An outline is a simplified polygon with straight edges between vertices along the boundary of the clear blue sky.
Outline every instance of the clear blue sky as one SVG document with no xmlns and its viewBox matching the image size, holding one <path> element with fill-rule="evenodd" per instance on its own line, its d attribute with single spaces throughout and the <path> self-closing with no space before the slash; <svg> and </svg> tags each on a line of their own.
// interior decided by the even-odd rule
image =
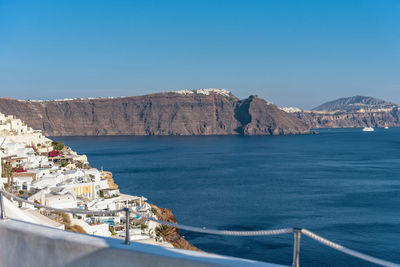
<svg viewBox="0 0 400 267">
<path fill-rule="evenodd" d="M 298 1 L 276 0 L 206 0 L 158 1 L 146 0 L 108 1 L 94 0 L 0 1 L 0 96 L 24 99 L 46 99 L 78 97 L 139 95 L 154 92 L 193 88 L 226 88 L 241 98 L 256 94 L 279 105 L 309 108 L 341 96 L 366 95 L 378 97 L 400 103 L 400 1 L 380 0 L 373 1 L 363 0 Z"/>
</svg>

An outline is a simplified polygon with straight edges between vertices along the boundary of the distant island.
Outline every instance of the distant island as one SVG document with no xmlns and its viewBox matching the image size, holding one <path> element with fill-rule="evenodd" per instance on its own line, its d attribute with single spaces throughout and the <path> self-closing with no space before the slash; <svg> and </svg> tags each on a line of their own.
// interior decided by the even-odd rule
<svg viewBox="0 0 400 267">
<path fill-rule="evenodd" d="M 271 135 L 304 134 L 309 133 L 309 126 L 299 119 L 283 111 L 273 104 L 256 96 L 251 96 L 246 99 L 240 100 L 226 89 L 212 89 L 185 90 L 163 93 L 158 93 L 140 96 L 109 98 L 66 99 L 46 101 L 36 100 L 19 100 L 7 98 L 0 98 L 0 112 L 17 117 L 26 122 L 30 127 L 40 130 L 47 136 L 86 136 L 109 135 Z"/>
<path fill-rule="evenodd" d="M 339 99 L 325 103 L 311 110 L 303 110 L 296 108 L 281 108 L 285 111 L 290 113 L 305 123 L 311 128 L 355 128 L 372 127 L 376 128 L 391 127 L 400 127 L 400 105 L 372 97 L 362 96 L 354 96 Z"/>
</svg>

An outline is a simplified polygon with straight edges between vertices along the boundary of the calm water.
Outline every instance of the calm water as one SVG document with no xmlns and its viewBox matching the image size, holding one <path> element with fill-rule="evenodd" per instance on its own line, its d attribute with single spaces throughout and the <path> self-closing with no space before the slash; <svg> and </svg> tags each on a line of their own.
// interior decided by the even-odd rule
<svg viewBox="0 0 400 267">
<path fill-rule="evenodd" d="M 79 153 L 86 154 L 94 167 L 112 171 L 122 193 L 146 196 L 154 204 L 172 209 L 180 223 L 216 229 L 251 230 L 290 227 L 303 227 L 332 240 L 365 253 L 400 263 L 400 129 L 378 130 L 371 133 L 365 133 L 358 129 L 324 130 L 319 135 L 264 137 L 78 137 L 55 138 L 66 143 Z M 292 236 L 232 238 L 181 232 L 188 241 L 205 251 L 289 265 L 292 258 Z M 301 266 L 370 266 L 363 262 L 344 255 L 304 237 L 301 244 Z"/>
</svg>

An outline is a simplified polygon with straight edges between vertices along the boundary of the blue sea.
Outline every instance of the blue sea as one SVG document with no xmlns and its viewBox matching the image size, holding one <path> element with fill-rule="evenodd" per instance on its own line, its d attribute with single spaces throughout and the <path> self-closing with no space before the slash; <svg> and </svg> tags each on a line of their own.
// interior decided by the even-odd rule
<svg viewBox="0 0 400 267">
<path fill-rule="evenodd" d="M 374 132 L 363 132 L 359 129 L 322 129 L 318 135 L 269 136 L 245 136 L 131 137 L 59 137 L 54 139 L 64 142 L 79 153 L 87 155 L 92 166 L 113 172 L 114 178 L 123 193 L 147 197 L 150 203 L 171 209 L 180 223 L 213 229 L 244 230 L 274 229 L 290 227 L 305 228 L 333 241 L 367 254 L 400 263 L 400 129 L 392 128 L 388 130 L 378 129 Z M 290 265 L 292 261 L 293 235 L 284 235 L 276 237 L 224 237 L 180 231 L 190 243 L 205 251 L 268 262 Z M 301 240 L 300 266 L 374 266 L 333 250 L 303 236 Z"/>
</svg>

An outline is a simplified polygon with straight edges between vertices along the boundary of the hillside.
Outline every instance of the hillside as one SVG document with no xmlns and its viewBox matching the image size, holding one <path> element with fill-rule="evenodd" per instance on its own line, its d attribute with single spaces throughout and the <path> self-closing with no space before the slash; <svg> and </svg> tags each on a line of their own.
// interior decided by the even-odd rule
<svg viewBox="0 0 400 267">
<path fill-rule="evenodd" d="M 400 106 L 396 104 L 375 98 L 371 97 L 357 96 L 352 97 L 342 98 L 325 103 L 317 107 L 310 111 L 291 109 L 293 110 L 292 114 L 312 128 L 351 128 L 374 127 L 383 127 L 387 126 L 392 127 L 400 127 Z"/>
<path fill-rule="evenodd" d="M 47 136 L 112 135 L 259 135 L 293 134 L 308 133 L 309 129 L 307 125 L 268 102 L 255 96 L 250 97 L 244 100 L 239 100 L 228 91 L 220 89 L 205 89 L 201 90 L 188 90 L 131 97 L 111 98 L 79 99 L 44 101 L 30 101 L 0 98 L 0 112 L 20 118 L 33 128 L 42 130 Z"/>
<path fill-rule="evenodd" d="M 351 97 L 347 97 L 334 100 L 323 104 L 313 109 L 319 111 L 332 111 L 341 110 L 349 112 L 358 110 L 363 109 L 369 110 L 376 109 L 381 109 L 392 108 L 398 106 L 398 105 L 379 99 L 371 97 L 361 96 L 355 96 Z"/>
</svg>

